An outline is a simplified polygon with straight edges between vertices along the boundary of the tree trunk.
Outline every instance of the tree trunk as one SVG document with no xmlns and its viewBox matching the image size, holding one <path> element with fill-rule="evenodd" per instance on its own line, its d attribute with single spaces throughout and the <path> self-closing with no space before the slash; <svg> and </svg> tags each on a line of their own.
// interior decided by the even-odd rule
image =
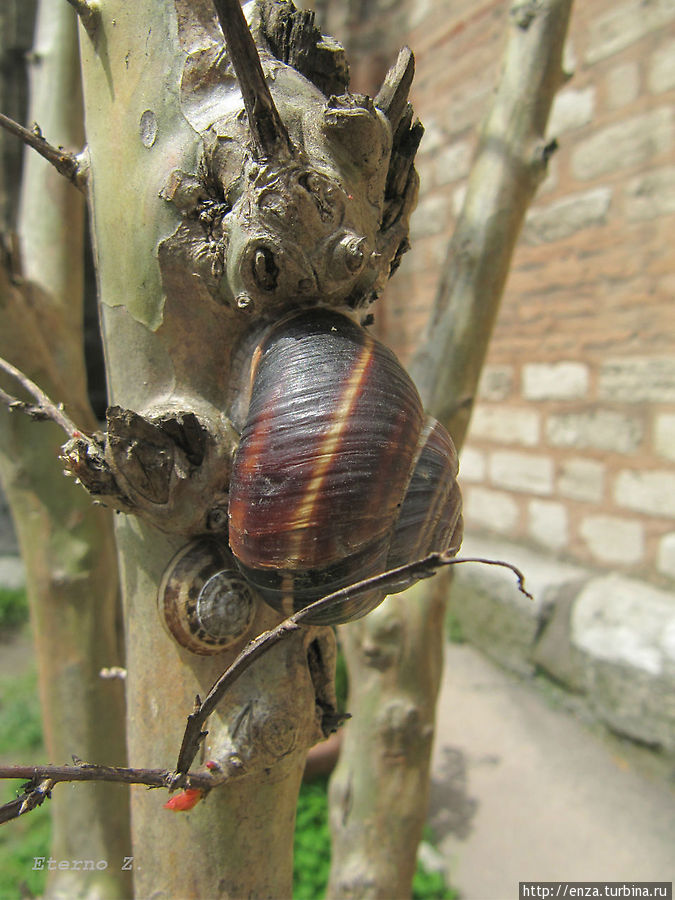
<svg viewBox="0 0 675 900">
<path fill-rule="evenodd" d="M 58 455 L 63 436 L 54 425 L 37 426 L 3 409 L 0 413 L 0 472 L 6 489 L 26 567 L 28 593 L 36 645 L 46 747 L 50 760 L 69 763 L 71 756 L 119 765 L 125 762 L 123 689 L 121 683 L 99 678 L 101 667 L 120 665 L 117 572 L 111 518 L 64 477 Z M 87 399 L 82 326 L 83 288 L 83 205 L 81 195 L 35 154 L 27 155 L 19 220 L 20 254 L 4 255 L 0 283 L 0 353 L 60 399 L 83 427 L 95 429 L 96 424 Z M 107 869 L 84 873 L 54 870 L 47 887 L 48 897 L 126 897 L 130 889 L 129 875 L 121 870 L 123 857 L 129 854 L 127 796 L 115 786 L 95 785 L 88 791 L 56 793 L 52 806 L 53 830 L 51 853 L 56 860 L 90 859 L 107 862 Z M 31 118 L 38 120 L 51 140 L 79 148 L 82 132 L 75 14 L 66 5 L 43 3 L 38 22 L 31 86 Z"/>
<path fill-rule="evenodd" d="M 402 898 L 409 895 L 421 831 L 426 818 L 430 760 L 444 636 L 445 596 L 440 577 L 389 600 L 366 620 L 343 627 L 341 634 L 352 689 L 348 708 L 353 717 L 346 729 L 339 763 L 331 782 L 331 822 L 334 848 L 328 898 Z M 536 5 L 514 1 L 510 10 L 509 33 L 500 83 L 484 124 L 464 206 L 450 245 L 427 335 L 410 369 L 428 410 L 447 427 L 459 451 L 466 435 L 474 396 L 516 242 L 529 203 L 544 173 L 550 151 L 543 140 L 554 94 L 564 81 L 561 60 L 572 0 L 546 0 Z"/>
<path fill-rule="evenodd" d="M 195 538 L 197 557 L 211 545 L 199 537 L 226 507 L 229 461 L 237 438 L 226 416 L 236 391 L 230 381 L 231 355 L 252 323 L 245 311 L 218 301 L 214 275 L 193 252 L 195 243 L 205 254 L 210 246 L 198 215 L 183 217 L 184 208 L 207 197 L 206 187 L 197 185 L 210 126 L 241 106 L 241 95 L 231 75 L 216 72 L 223 44 L 209 3 L 165 4 L 108 0 L 81 42 L 88 147 L 90 155 L 90 199 L 111 402 L 142 414 L 145 422 L 170 422 L 177 431 L 196 418 L 209 449 L 201 470 L 170 476 L 189 499 L 161 501 L 153 493 L 154 477 L 147 467 L 124 474 L 126 488 L 145 506 L 154 525 L 121 514 L 117 520 L 117 540 L 125 606 L 129 758 L 135 766 L 174 767 L 188 713 L 247 641 L 279 621 L 279 615 L 259 603 L 252 623 L 225 652 L 210 656 L 195 655 L 177 644 L 161 624 L 157 601 L 158 588 L 175 552 Z M 307 749 L 323 736 L 321 703 L 334 669 L 334 638 L 327 628 L 307 628 L 271 651 L 243 676 L 208 721 L 208 733 L 198 765 L 213 761 L 232 780 L 185 815 L 163 810 L 164 795 L 141 788 L 131 790 L 135 892 L 139 896 L 290 898 L 293 835 L 297 795 Z M 133 458 L 134 440 L 123 435 L 119 440 Z M 203 59 L 212 60 L 204 75 L 198 68 Z"/>
</svg>

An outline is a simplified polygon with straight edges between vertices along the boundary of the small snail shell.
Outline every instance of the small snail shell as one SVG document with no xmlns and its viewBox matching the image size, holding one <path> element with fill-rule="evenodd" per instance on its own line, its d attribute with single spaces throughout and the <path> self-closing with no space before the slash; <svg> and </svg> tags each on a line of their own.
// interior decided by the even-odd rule
<svg viewBox="0 0 675 900">
<path fill-rule="evenodd" d="M 232 472 L 229 506 L 229 544 L 242 571 L 270 605 L 287 615 L 332 591 L 447 546 L 461 520 L 461 500 L 456 481 L 457 457 L 449 437 L 438 423 L 425 417 L 417 390 L 392 352 L 349 318 L 324 308 L 290 315 L 268 331 L 253 352 L 250 399 Z M 364 616 L 385 596 L 378 592 L 351 599 L 312 618 L 311 624 L 336 624 Z"/>
<path fill-rule="evenodd" d="M 239 572 L 226 546 L 211 539 L 205 538 L 189 542 L 171 560 L 160 584 L 158 595 L 158 603 L 161 615 L 169 631 L 179 644 L 195 653 L 203 655 L 216 654 L 244 637 L 251 625 L 256 608 L 256 594 Z"/>
</svg>

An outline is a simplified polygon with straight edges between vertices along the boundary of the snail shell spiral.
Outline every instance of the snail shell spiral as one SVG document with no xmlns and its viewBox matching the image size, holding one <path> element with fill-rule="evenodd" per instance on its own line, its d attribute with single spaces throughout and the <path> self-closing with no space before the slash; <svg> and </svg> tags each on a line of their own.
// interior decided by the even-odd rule
<svg viewBox="0 0 675 900">
<path fill-rule="evenodd" d="M 226 546 L 214 540 L 204 538 L 189 542 L 174 556 L 167 568 L 158 591 L 158 603 L 161 616 L 168 630 L 180 645 L 199 655 L 216 654 L 242 639 L 249 630 L 256 610 L 257 600 L 254 591 L 237 568 Z"/>
<path fill-rule="evenodd" d="M 326 309 L 313 309 L 286 317 L 263 336 L 252 356 L 249 403 L 233 465 L 229 504 L 229 545 L 243 574 L 269 604 L 286 616 L 333 591 L 453 544 L 461 534 L 461 497 L 456 480 L 458 459 L 450 438 L 439 423 L 425 416 L 416 387 L 391 351 L 348 317 Z M 384 598 L 383 592 L 371 592 L 317 613 L 310 624 L 337 624 L 362 617 Z"/>
</svg>

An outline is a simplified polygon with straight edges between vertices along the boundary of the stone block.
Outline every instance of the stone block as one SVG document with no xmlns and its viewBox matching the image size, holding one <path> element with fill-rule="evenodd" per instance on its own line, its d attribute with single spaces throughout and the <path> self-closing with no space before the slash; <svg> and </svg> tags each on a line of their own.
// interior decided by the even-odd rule
<svg viewBox="0 0 675 900">
<path fill-rule="evenodd" d="M 668 460 L 675 461 L 675 414 L 669 413 L 659 413 L 656 417 L 654 425 L 654 449 L 657 454 Z"/>
<path fill-rule="evenodd" d="M 531 538 L 538 543 L 555 551 L 561 550 L 568 544 L 568 520 L 567 511 L 564 505 L 558 502 L 541 500 L 531 500 L 528 505 L 528 531 Z"/>
<path fill-rule="evenodd" d="M 531 208 L 526 217 L 522 238 L 524 243 L 533 245 L 561 240 L 585 228 L 603 225 L 606 221 L 611 201 L 612 192 L 610 188 L 601 187 L 589 191 L 570 195 L 545 207 L 537 206 Z"/>
<path fill-rule="evenodd" d="M 470 433 L 472 438 L 492 441 L 498 444 L 517 444 L 525 446 L 536 446 L 539 442 L 540 431 L 539 414 L 534 410 L 502 405 L 496 406 L 487 406 L 480 403 L 476 408 L 472 417 L 470 428 Z"/>
<path fill-rule="evenodd" d="M 549 415 L 546 421 L 546 436 L 551 445 L 558 447 L 570 447 L 580 449 L 591 448 L 620 453 L 634 453 L 643 441 L 644 429 L 642 422 L 639 418 L 607 409 L 591 409 L 579 412 L 558 413 Z"/>
<path fill-rule="evenodd" d="M 559 92 L 555 97 L 547 130 L 547 138 L 553 138 L 586 125 L 592 120 L 595 106 L 595 87 L 591 86 L 581 89 L 573 89 L 569 88 Z"/>
<path fill-rule="evenodd" d="M 17 555 L 2 555 L 0 558 L 0 587 L 11 589 L 18 589 L 25 586 L 25 568 L 21 558 Z"/>
<path fill-rule="evenodd" d="M 580 568 L 543 560 L 541 555 L 514 545 L 483 539 L 477 539 L 468 534 L 463 545 L 462 554 L 506 561 L 517 566 L 525 577 L 527 590 L 533 595 L 534 601 L 519 592 L 513 573 L 505 569 L 479 565 L 457 566 L 454 575 L 450 603 L 453 614 L 459 621 L 463 633 L 467 639 L 509 669 L 528 675 L 534 672 L 533 651 L 543 627 L 550 617 L 560 592 L 582 584 L 586 573 Z"/>
<path fill-rule="evenodd" d="M 608 360 L 601 365 L 599 376 L 599 395 L 601 399 L 624 403 L 640 403 L 644 402 L 675 403 L 675 357 L 628 357 Z"/>
<path fill-rule="evenodd" d="M 583 581 L 575 581 L 551 591 L 555 599 L 550 616 L 537 640 L 532 653 L 532 662 L 559 683 L 578 694 L 584 692 L 584 680 L 583 669 L 579 659 L 579 654 L 574 651 L 571 641 L 571 619 L 574 602 Z"/>
<path fill-rule="evenodd" d="M 608 106 L 613 109 L 619 108 L 632 102 L 639 94 L 639 70 L 636 62 L 630 61 L 614 67 L 608 74 L 606 80 L 607 102 Z"/>
<path fill-rule="evenodd" d="M 661 746 L 670 751 L 675 750 L 675 596 L 637 581 L 613 575 L 591 580 L 581 591 L 574 606 L 571 624 L 572 644 L 579 653 L 584 672 L 584 682 L 592 705 L 597 713 L 613 730 L 641 741 Z"/>
<path fill-rule="evenodd" d="M 559 362 L 557 363 L 536 363 L 524 364 L 522 372 L 522 392 L 525 399 L 530 400 L 556 400 L 580 398 L 586 395 L 588 389 L 589 377 L 588 367 L 584 364 L 576 362 Z"/>
<path fill-rule="evenodd" d="M 461 451 L 460 460 L 460 482 L 471 482 L 469 483 L 481 482 L 485 480 L 487 469 L 487 463 L 485 453 L 469 445 L 465 445 Z"/>
<path fill-rule="evenodd" d="M 659 544 L 657 563 L 658 568 L 661 573 L 675 579 L 675 532 L 671 532 L 662 537 Z"/>
<path fill-rule="evenodd" d="M 616 503 L 620 506 L 650 515 L 671 518 L 675 518 L 675 472 L 664 470 L 639 471 L 635 470 L 623 470 L 617 475 L 614 494 Z"/>
<path fill-rule="evenodd" d="M 543 456 L 505 451 L 500 451 L 492 454 L 489 464 L 490 478 L 494 485 L 504 489 L 540 495 L 551 495 L 553 488 L 553 481 L 554 465 L 552 459 Z"/>
<path fill-rule="evenodd" d="M 608 563 L 628 565 L 638 563 L 643 559 L 645 546 L 644 528 L 640 522 L 604 515 L 586 516 L 581 523 L 579 532 L 593 557 L 601 563 Z"/>
<path fill-rule="evenodd" d="M 470 169 L 473 152 L 473 147 L 471 141 L 463 140 L 451 144 L 442 148 L 436 153 L 433 163 L 433 180 L 438 185 L 450 184 L 467 176 Z"/>
<path fill-rule="evenodd" d="M 560 474 L 557 485 L 558 492 L 563 496 L 572 499 L 596 503 L 600 503 L 604 495 L 605 466 L 598 461 L 579 458 L 572 458 L 562 461 L 560 469 Z"/>
<path fill-rule="evenodd" d="M 483 400 L 500 401 L 507 399 L 513 389 L 514 379 L 514 371 L 512 366 L 504 365 L 487 364 L 483 368 L 478 387 L 478 398 Z"/>
<path fill-rule="evenodd" d="M 675 213 L 675 166 L 669 166 L 647 172 L 628 182 L 625 189 L 625 203 L 626 217 L 631 221 L 639 221 Z"/>
<path fill-rule="evenodd" d="M 571 161 L 572 171 L 575 177 L 581 180 L 589 180 L 611 172 L 644 164 L 655 157 L 668 152 L 672 148 L 675 131 L 675 113 L 671 107 L 661 107 L 601 129 L 585 140 L 579 143 L 572 153 Z"/>
<path fill-rule="evenodd" d="M 490 530 L 506 534 L 510 534 L 515 530 L 519 516 L 519 508 L 515 500 L 507 494 L 481 487 L 472 487 L 464 492 L 464 512 L 467 521 Z"/>
<path fill-rule="evenodd" d="M 648 74 L 648 83 L 650 91 L 657 93 L 664 92 L 675 88 L 675 40 L 671 40 L 654 52 L 651 59 Z"/>
<path fill-rule="evenodd" d="M 590 24 L 585 62 L 592 64 L 608 57 L 627 47 L 671 21 L 675 18 L 675 4 L 670 0 L 631 0 L 617 5 L 613 4 L 608 12 L 599 16 Z"/>
<path fill-rule="evenodd" d="M 411 217 L 410 230 L 411 239 L 418 239 L 439 234 L 447 230 L 450 219 L 448 199 L 442 194 L 436 193 L 428 193 L 422 197 L 416 209 Z"/>
</svg>

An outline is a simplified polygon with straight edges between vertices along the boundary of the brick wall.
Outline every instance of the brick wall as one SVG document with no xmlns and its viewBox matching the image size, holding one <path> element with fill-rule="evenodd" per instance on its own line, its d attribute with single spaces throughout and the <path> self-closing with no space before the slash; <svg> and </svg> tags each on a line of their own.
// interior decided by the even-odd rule
<svg viewBox="0 0 675 900">
<path fill-rule="evenodd" d="M 668 583 L 675 578 L 675 79 L 675 3 L 671 0 L 576 0 L 566 52 L 566 68 L 575 74 L 556 99 L 549 132 L 561 143 L 526 221 L 500 311 L 461 468 L 468 526 L 522 540 L 563 557 Z M 419 157 L 421 192 L 412 230 L 412 246 L 378 313 L 378 328 L 405 361 L 423 328 L 447 242 L 459 211 L 479 125 L 497 77 L 508 12 L 507 0 L 355 0 L 345 4 L 316 3 L 326 28 L 345 42 L 352 58 L 353 88 L 372 92 L 401 44 L 410 43 L 418 62 L 412 101 L 426 129 Z"/>
</svg>

